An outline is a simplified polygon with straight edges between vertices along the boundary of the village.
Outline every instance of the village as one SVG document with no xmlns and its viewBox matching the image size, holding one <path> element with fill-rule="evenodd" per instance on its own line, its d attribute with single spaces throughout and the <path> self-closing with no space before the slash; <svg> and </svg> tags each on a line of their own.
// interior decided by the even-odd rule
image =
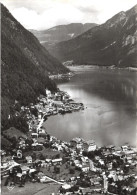
<svg viewBox="0 0 137 195">
<path fill-rule="evenodd" d="M 68 79 L 68 80 L 72 77 L 74 76 L 74 72 L 68 72 L 70 73 L 63 74 L 59 74 L 53 75 L 52 73 L 52 76 L 49 72 L 49 78 L 52 80 L 57 80 L 55 79 L 60 80 L 62 79 L 63 80 Z"/>
<path fill-rule="evenodd" d="M 69 114 L 73 112 L 80 111 L 85 109 L 83 103 L 78 103 L 73 101 L 67 92 L 61 91 L 58 88 L 58 91 L 53 93 L 49 90 L 46 89 L 47 96 L 39 96 L 37 104 L 30 103 L 30 106 L 22 106 L 20 113 L 25 113 L 30 131 L 26 134 L 21 134 L 13 128 L 5 132 L 4 137 L 9 136 L 9 131 L 11 131 L 10 136 L 15 139 L 15 148 L 7 151 L 2 147 L 1 154 L 1 168 L 2 190 L 15 188 L 14 189 L 22 188 L 25 193 L 25 188 L 28 183 L 35 185 L 40 184 L 49 185 L 49 183 L 53 183 L 58 186 L 57 191 L 53 191 L 48 194 L 116 194 L 123 195 L 127 194 L 136 195 L 136 185 L 137 177 L 136 173 L 137 161 L 137 148 L 129 145 L 128 143 L 119 147 L 112 145 L 99 147 L 93 139 L 87 140 L 78 137 L 73 139 L 68 142 L 60 140 L 48 133 L 43 124 L 50 116 L 60 114 L 60 115 Z M 13 193 L 10 190 L 9 193 Z M 15 191 L 13 191 L 14 195 Z"/>
</svg>

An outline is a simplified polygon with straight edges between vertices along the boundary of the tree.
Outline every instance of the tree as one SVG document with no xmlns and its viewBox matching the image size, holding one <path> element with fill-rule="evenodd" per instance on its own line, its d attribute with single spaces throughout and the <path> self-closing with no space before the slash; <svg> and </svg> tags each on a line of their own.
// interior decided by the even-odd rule
<svg viewBox="0 0 137 195">
<path fill-rule="evenodd" d="M 54 168 L 54 172 L 57 174 L 61 173 L 60 172 L 60 167 L 55 165 Z"/>
<path fill-rule="evenodd" d="M 88 156 L 90 159 L 94 159 L 95 155 L 93 151 L 89 151 L 91 152 L 88 152 Z"/>
<path fill-rule="evenodd" d="M 95 150 L 94 153 L 95 155 L 100 156 L 102 153 L 100 148 L 99 150 Z"/>
<path fill-rule="evenodd" d="M 21 116 L 14 116 L 10 118 L 10 121 L 9 119 L 6 127 L 7 129 L 11 127 L 16 127 L 14 128 L 18 129 L 23 132 L 26 133 L 30 130 L 29 129 L 27 122 L 27 119 L 23 116 L 19 115 Z"/>
<path fill-rule="evenodd" d="M 38 111 L 36 107 L 32 109 L 31 108 L 31 113 L 36 117 L 38 117 Z"/>
<path fill-rule="evenodd" d="M 45 158 L 43 154 L 41 152 L 39 159 L 41 160 L 45 160 Z"/>
<path fill-rule="evenodd" d="M 124 173 L 128 173 L 129 171 L 129 167 L 125 166 L 124 165 L 124 170 L 123 168 Z"/>
<path fill-rule="evenodd" d="M 88 156 L 88 152 L 85 150 L 82 152 L 83 156 L 87 156 L 86 157 Z"/>
<path fill-rule="evenodd" d="M 12 137 L 11 140 L 13 149 L 14 148 L 15 149 L 17 144 L 17 140 L 16 137 Z"/>
<path fill-rule="evenodd" d="M 35 160 L 36 160 L 36 153 L 33 152 L 32 155 L 32 159 Z"/>
<path fill-rule="evenodd" d="M 69 171 L 70 174 L 74 174 L 75 173 L 75 169 L 74 168 L 70 168 Z"/>
<path fill-rule="evenodd" d="M 47 140 L 50 141 L 50 136 L 51 135 L 47 134 Z"/>
</svg>

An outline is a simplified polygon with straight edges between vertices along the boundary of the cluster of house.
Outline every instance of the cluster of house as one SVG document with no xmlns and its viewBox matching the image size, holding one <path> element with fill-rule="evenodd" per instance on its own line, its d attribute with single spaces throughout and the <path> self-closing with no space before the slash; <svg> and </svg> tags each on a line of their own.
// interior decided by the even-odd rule
<svg viewBox="0 0 137 195">
<path fill-rule="evenodd" d="M 104 147 L 98 147 L 93 140 L 86 141 L 80 138 L 75 138 L 68 143 L 69 144 L 64 143 L 65 147 L 63 147 L 63 144 L 55 143 L 56 149 L 61 150 L 65 149 L 65 151 L 68 155 L 67 162 L 69 165 L 73 166 L 75 170 L 79 170 L 84 176 L 82 183 L 79 183 L 79 177 L 70 178 L 82 187 L 86 187 L 89 188 L 89 192 L 93 191 L 102 192 L 108 192 L 118 194 L 126 193 L 129 194 L 136 194 L 136 188 L 135 183 L 137 180 L 136 170 L 137 162 L 137 148 L 132 147 L 127 144 L 120 147 L 116 147 L 112 145 Z M 67 191 L 71 189 L 75 183 L 71 183 L 70 187 L 69 189 L 67 184 Z M 85 185 L 84 182 L 85 178 L 86 180 Z M 88 174 L 88 179 L 86 178 Z"/>
<path fill-rule="evenodd" d="M 123 146 L 119 147 L 112 146 L 101 147 L 97 147 L 96 143 L 92 140 L 86 141 L 81 138 L 76 138 L 72 139 L 69 143 L 61 141 L 51 135 L 47 142 L 52 142 L 51 149 L 58 151 L 62 151 L 65 155 L 67 161 L 65 161 L 63 161 L 63 158 L 47 159 L 42 160 L 38 159 L 34 161 L 31 156 L 26 156 L 26 164 L 22 163 L 20 164 L 14 161 L 14 156 L 10 159 L 4 163 L 4 157 L 2 160 L 2 164 L 1 168 L 8 170 L 8 174 L 15 176 L 14 181 L 23 183 L 23 178 L 27 178 L 27 180 L 34 182 L 38 181 L 43 183 L 53 180 L 41 172 L 36 171 L 38 166 L 43 167 L 47 169 L 51 166 L 56 165 L 60 167 L 66 162 L 69 168 L 71 167 L 71 171 L 74 176 L 70 177 L 70 181 L 62 181 L 64 182 L 60 190 L 64 192 L 71 192 L 72 188 L 74 191 L 75 187 L 73 186 L 80 186 L 75 190 L 81 189 L 82 192 L 86 191 L 90 193 L 94 191 L 104 193 L 108 192 L 118 194 L 123 193 L 132 194 L 136 194 L 136 186 L 132 185 L 137 181 L 137 177 L 135 172 L 137 164 L 136 153 L 137 155 L 137 148 L 131 147 L 127 144 Z M 18 158 L 22 159 L 22 151 L 20 147 L 18 147 L 17 154 Z M 23 139 L 20 139 L 19 146 L 26 144 L 23 141 Z M 79 176 L 75 176 L 74 171 L 79 171 Z M 36 140 L 36 137 L 32 137 L 32 140 Z M 35 145 L 33 141 L 32 146 Z M 3 151 L 3 157 L 5 154 Z"/>
<path fill-rule="evenodd" d="M 136 153 L 137 155 L 137 149 L 128 145 L 125 145 L 121 147 L 110 146 L 102 147 L 98 147 L 93 140 L 87 141 L 80 138 L 76 138 L 72 139 L 69 143 L 61 141 L 51 135 L 50 137 L 46 142 L 52 142 L 52 149 L 57 151 L 61 151 L 64 153 L 67 160 L 66 164 L 74 170 L 78 170 L 80 176 L 75 176 L 74 172 L 72 171 L 74 175 L 73 177 L 70 177 L 70 181 L 65 181 L 60 190 L 64 192 L 68 192 L 72 190 L 75 186 L 79 186 L 79 188 L 83 193 L 86 187 L 86 192 L 95 192 L 93 191 L 104 193 L 108 192 L 118 194 L 121 189 L 121 195 L 123 191 L 128 194 L 134 194 L 136 189 L 133 185 L 137 178 L 135 171 L 137 164 Z M 64 164 L 63 158 L 47 159 L 42 160 L 38 159 L 34 161 L 30 155 L 25 157 L 26 161 L 25 163 L 17 163 L 14 159 L 14 154 L 11 159 L 6 160 L 6 152 L 2 151 L 2 164 L 1 169 L 7 171 L 3 173 L 5 173 L 13 176 L 14 182 L 23 184 L 23 179 L 34 182 L 38 181 L 43 183 L 53 179 L 48 177 L 41 172 L 36 171 L 38 166 L 43 167 L 46 169 L 53 165 L 58 165 L 59 168 Z M 18 143 L 17 157 L 20 159 L 22 158 L 22 146 L 26 147 L 26 143 L 22 138 Z M 36 137 L 32 137 L 33 141 L 37 139 Z M 32 142 L 32 147 L 35 142 Z"/>
<path fill-rule="evenodd" d="M 74 111 L 84 110 L 84 106 L 83 103 L 78 103 L 74 102 L 66 92 L 58 90 L 57 92 L 51 93 L 51 91 L 50 90 L 46 90 L 46 91 L 47 96 L 42 96 L 38 98 L 38 102 L 36 105 L 32 104 L 31 103 L 30 108 L 28 107 L 21 107 L 22 112 L 26 110 L 28 110 L 27 119 L 28 117 L 29 129 L 31 130 L 35 129 L 43 118 L 43 120 L 46 120 L 47 117 L 51 115 L 61 114 L 70 113 Z M 31 114 L 32 113 L 30 112 L 34 110 L 37 111 L 37 117 Z M 43 122 L 42 120 L 41 124 Z M 30 110 L 31 108 L 31 111 Z"/>
<path fill-rule="evenodd" d="M 68 79 L 74 75 L 74 73 L 71 72 L 64 74 L 50 75 L 49 74 L 49 78 L 53 80 L 56 79 Z"/>
<path fill-rule="evenodd" d="M 36 181 L 42 182 L 52 181 L 61 184 L 60 194 L 61 193 L 78 191 L 83 194 L 90 193 L 94 191 L 104 193 L 108 192 L 118 194 L 126 193 L 129 194 L 134 194 L 136 191 L 136 187 L 134 184 L 137 180 L 136 172 L 137 160 L 137 148 L 129 146 L 128 144 L 120 147 L 116 147 L 112 145 L 104 147 L 98 147 L 93 140 L 86 141 L 81 138 L 74 138 L 69 142 L 62 141 L 48 134 L 42 125 L 47 116 L 62 112 L 61 111 L 70 112 L 75 110 L 84 109 L 83 103 L 76 103 L 70 99 L 70 96 L 65 92 L 59 91 L 53 94 L 48 90 L 46 91 L 47 97 L 38 97 L 39 102 L 35 105 L 31 104 L 31 107 L 22 107 L 22 112 L 26 111 L 30 133 L 30 138 L 20 137 L 17 142 L 15 150 L 9 160 L 5 150 L 1 151 L 2 158 L 1 163 L 1 170 L 2 176 L 9 175 L 9 176 L 6 182 L 8 183 L 11 177 L 14 183 L 18 182 L 22 185 L 27 181 L 37 182 Z M 62 183 L 51 178 L 39 170 L 39 166 L 49 170 L 49 167 L 54 166 L 56 167 L 56 173 L 62 167 L 65 162 L 67 170 L 69 167 L 71 175 L 70 180 L 66 179 Z M 52 150 L 63 154 L 63 157 L 53 158 L 46 158 L 41 160 L 40 158 L 34 160 L 32 155 L 26 155 L 24 162 L 22 159 L 26 150 L 39 151 L 48 146 Z M 75 176 L 75 171 L 79 172 L 79 176 Z"/>
<path fill-rule="evenodd" d="M 137 161 L 137 148 L 133 147 L 131 147 L 127 144 L 123 146 L 119 147 L 116 147 L 112 145 L 111 146 L 101 147 L 97 147 L 94 141 L 88 141 L 86 142 L 79 138 L 76 138 L 71 141 L 75 149 L 74 150 L 73 149 L 71 154 L 72 156 L 71 160 L 74 164 L 76 168 L 80 169 L 84 174 L 85 172 L 85 176 L 89 175 L 90 188 L 89 192 L 91 192 L 91 186 L 96 186 L 97 190 L 98 192 L 98 190 L 102 191 L 102 186 L 104 193 L 108 192 L 118 194 L 123 194 L 121 193 L 128 194 L 136 194 L 136 184 L 135 186 L 137 179 L 136 171 Z M 94 172 L 94 176 L 93 178 L 93 174 Z"/>
</svg>

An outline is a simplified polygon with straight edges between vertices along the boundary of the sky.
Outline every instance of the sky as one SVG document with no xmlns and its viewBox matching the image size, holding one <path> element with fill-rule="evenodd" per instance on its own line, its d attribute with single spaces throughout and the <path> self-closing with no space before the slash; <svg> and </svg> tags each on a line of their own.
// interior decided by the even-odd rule
<svg viewBox="0 0 137 195">
<path fill-rule="evenodd" d="M 114 15 L 121 11 L 125 11 L 131 8 L 135 5 L 137 4 L 137 0 L 0 0 L 9 10 L 12 14 L 24 27 L 28 29 L 41 30 L 47 29 L 53 27 L 57 25 L 73 23 L 96 23 L 101 24 L 103 23 Z"/>
</svg>

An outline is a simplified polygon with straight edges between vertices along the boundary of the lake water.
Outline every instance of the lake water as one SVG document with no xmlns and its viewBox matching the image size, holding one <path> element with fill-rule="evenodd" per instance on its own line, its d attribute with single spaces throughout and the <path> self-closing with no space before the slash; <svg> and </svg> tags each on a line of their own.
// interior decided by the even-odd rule
<svg viewBox="0 0 137 195">
<path fill-rule="evenodd" d="M 94 139 L 96 143 L 100 146 L 110 144 L 121 145 L 127 142 L 132 145 L 136 145 L 136 72 L 130 72 L 126 70 L 114 70 L 102 69 L 86 68 L 80 67 L 78 68 L 72 68 L 76 75 L 66 82 L 58 83 L 58 87 L 62 90 L 68 92 L 69 94 L 75 101 L 84 103 L 85 107 L 85 110 L 79 112 L 75 112 L 70 114 L 52 116 L 48 118 L 44 125 L 49 133 L 53 135 L 62 140 L 68 141 L 75 137 L 81 137 L 85 139 L 85 140 Z"/>
</svg>

